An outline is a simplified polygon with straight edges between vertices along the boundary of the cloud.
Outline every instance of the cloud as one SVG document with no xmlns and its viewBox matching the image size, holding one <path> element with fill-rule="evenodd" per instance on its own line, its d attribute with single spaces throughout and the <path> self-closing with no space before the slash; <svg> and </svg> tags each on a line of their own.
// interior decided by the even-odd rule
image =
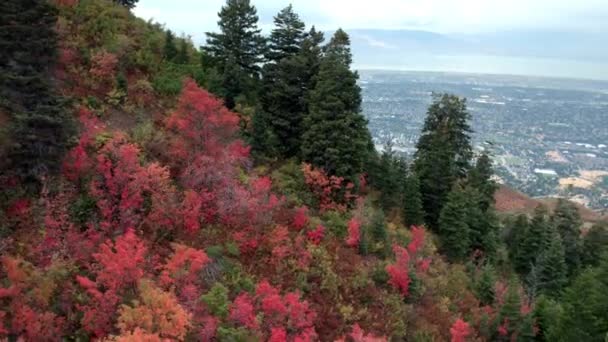
<svg viewBox="0 0 608 342">
<path fill-rule="evenodd" d="M 447 33 L 476 33 L 506 30 L 529 29 L 571 30 L 586 31 L 608 31 L 608 1 L 602 0 L 428 0 L 290 0 L 294 7 L 308 24 L 313 24 L 326 30 L 332 30 L 341 27 L 346 29 L 363 28 L 394 29 L 416 29 Z M 165 0 L 142 0 L 134 11 L 137 15 L 147 19 L 151 17 L 178 31 L 203 32 L 216 29 L 217 14 L 225 0 L 177 0 L 169 2 Z M 253 2 L 260 15 L 262 27 L 268 28 L 272 22 L 272 16 L 290 2 L 287 0 L 261 0 Z"/>
</svg>

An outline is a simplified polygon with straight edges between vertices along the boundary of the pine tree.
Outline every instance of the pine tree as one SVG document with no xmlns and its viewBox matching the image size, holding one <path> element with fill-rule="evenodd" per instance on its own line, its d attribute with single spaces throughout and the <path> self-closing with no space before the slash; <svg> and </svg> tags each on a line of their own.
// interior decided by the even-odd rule
<svg viewBox="0 0 608 342">
<path fill-rule="evenodd" d="M 392 141 L 389 140 L 385 145 L 382 153 L 378 161 L 375 174 L 372 180 L 372 184 L 380 191 L 379 203 L 384 210 L 389 210 L 398 206 L 402 202 L 401 198 L 404 185 L 403 185 L 406 175 L 407 168 L 404 160 L 395 155 L 392 146 Z"/>
<path fill-rule="evenodd" d="M 114 2 L 126 7 L 130 9 L 134 8 L 139 1 L 140 0 L 114 0 Z"/>
<path fill-rule="evenodd" d="M 528 217 L 524 214 L 520 214 L 510 225 L 509 237 L 507 243 L 508 249 L 509 247 L 510 258 L 514 266 L 515 270 L 521 274 L 525 274 L 529 266 L 529 261 L 524 250 L 525 246 L 525 240 L 528 234 L 529 224 Z"/>
<path fill-rule="evenodd" d="M 550 229 L 548 233 L 549 237 L 549 244 L 536 259 L 535 266 L 538 277 L 538 283 L 536 287 L 540 293 L 546 294 L 550 296 L 557 296 L 567 281 L 568 270 L 566 266 L 564 249 L 560 235 L 554 229 Z"/>
<path fill-rule="evenodd" d="M 443 249 L 449 258 L 456 261 L 461 261 L 467 256 L 470 246 L 470 229 L 467 223 L 469 214 L 467 204 L 467 199 L 465 191 L 457 184 L 449 194 L 446 203 L 441 212 L 438 223 L 439 227 L 439 233 L 442 243 Z"/>
<path fill-rule="evenodd" d="M 597 223 L 591 227 L 584 237 L 582 244 L 582 254 L 581 256 L 582 266 L 597 266 L 599 263 L 603 254 L 608 253 L 608 224 L 604 223 Z"/>
<path fill-rule="evenodd" d="M 436 228 L 441 210 L 447 199 L 447 195 L 457 180 L 463 178 L 469 169 L 472 152 L 470 137 L 471 130 L 468 123 L 470 116 L 466 108 L 466 101 L 455 96 L 444 94 L 435 97 L 434 101 L 429 108 L 420 138 L 417 144 L 417 151 L 415 155 L 414 170 L 420 181 L 424 212 L 426 216 L 425 221 L 432 229 Z"/>
<path fill-rule="evenodd" d="M 506 324 L 507 332 L 507 336 L 503 336 L 501 340 L 509 341 L 511 336 L 515 333 L 521 322 L 521 316 L 520 311 L 522 300 L 519 290 L 517 278 L 512 277 L 509 281 L 503 304 L 498 313 L 498 324 Z"/>
<path fill-rule="evenodd" d="M 182 38 L 180 41 L 180 45 L 175 58 L 175 62 L 178 64 L 188 64 L 190 59 L 189 55 L 188 46 L 188 42 L 187 38 Z"/>
<path fill-rule="evenodd" d="M 265 41 L 258 26 L 258 18 L 256 8 L 250 4 L 250 0 L 228 0 L 219 13 L 218 25 L 221 32 L 217 33 L 207 33 L 207 45 L 202 48 L 209 56 L 213 65 L 217 69 L 223 80 L 221 83 L 223 88 L 222 95 L 225 101 L 226 106 L 232 109 L 236 104 L 237 97 L 243 95 L 251 97 L 256 88 L 255 84 L 259 78 L 260 66 L 263 61 L 263 55 L 265 51 Z"/>
<path fill-rule="evenodd" d="M 580 261 L 581 247 L 580 228 L 582 227 L 582 221 L 579 212 L 575 205 L 568 201 L 563 199 L 558 199 L 558 201 L 552 217 L 552 223 L 561 237 L 564 246 L 566 262 L 568 266 L 568 272 L 570 276 L 576 273 L 580 266 L 581 260 Z"/>
<path fill-rule="evenodd" d="M 275 27 L 271 32 L 269 43 L 268 60 L 276 63 L 285 58 L 297 55 L 300 51 L 303 42 L 306 37 L 305 29 L 305 25 L 294 11 L 292 5 L 290 4 L 279 12 L 274 18 Z"/>
<path fill-rule="evenodd" d="M 497 189 L 497 183 L 491 178 L 494 174 L 491 157 L 488 151 L 484 150 L 478 158 L 474 167 L 470 171 L 468 175 L 468 181 L 469 185 L 476 189 L 479 194 L 479 206 L 482 211 L 485 212 L 494 204 L 494 194 Z"/>
<path fill-rule="evenodd" d="M 351 181 L 356 179 L 373 148 L 370 134 L 367 128 L 367 122 L 361 113 L 361 91 L 357 83 L 358 74 L 350 70 L 350 42 L 347 34 L 339 29 L 326 47 L 326 53 L 322 60 L 316 84 L 310 95 L 310 112 L 304 123 L 305 128 L 302 141 L 302 156 L 304 160 L 324 169 L 331 175 L 341 176 Z"/>
<path fill-rule="evenodd" d="M 530 271 L 538 256 L 548 247 L 550 240 L 549 232 L 550 230 L 550 224 L 547 217 L 547 208 L 543 206 L 538 206 L 530 223 L 521 245 L 518 265 L 520 269 L 521 274 L 526 274 Z"/>
<path fill-rule="evenodd" d="M 382 257 L 386 257 L 390 252 L 390 246 L 388 238 L 387 229 L 385 221 L 385 216 L 383 211 L 380 209 L 373 214 L 371 222 L 371 237 L 375 247 L 375 252 L 379 254 Z"/>
<path fill-rule="evenodd" d="M 420 183 L 418 177 L 415 173 L 411 173 L 406 177 L 403 194 L 403 209 L 404 223 L 409 227 L 413 225 L 420 225 L 424 224 L 424 215 L 420 190 Z"/>
<path fill-rule="evenodd" d="M 573 281 L 572 285 L 565 289 L 562 299 L 563 313 L 558 322 L 555 322 L 555 333 L 549 336 L 547 340 L 572 341 L 590 341 L 603 342 L 606 336 L 608 329 L 608 283 L 607 278 L 608 274 L 602 273 L 601 269 L 595 268 L 590 268 L 585 270 Z"/>
<path fill-rule="evenodd" d="M 270 62 L 265 65 L 262 71 L 262 90 L 261 101 L 263 114 L 267 119 L 267 131 L 276 138 L 276 145 L 270 148 L 284 158 L 299 157 L 301 149 L 303 124 L 303 120 L 308 111 L 307 101 L 309 96 L 311 79 L 316 75 L 317 68 L 311 68 L 309 58 L 320 58 L 320 49 L 318 45 L 322 39 L 322 34 L 318 42 L 311 40 L 319 38 L 315 31 L 310 31 L 316 36 L 308 36 L 304 30 L 304 24 L 293 11 L 292 7 L 288 6 L 275 17 L 275 28 L 271 33 L 268 57 Z M 319 53 L 315 56 L 309 49 L 315 48 L 315 43 Z M 254 139 L 264 139 L 264 136 L 257 138 L 254 134 Z"/>
<path fill-rule="evenodd" d="M 13 115 L 10 129 L 12 145 L 8 149 L 8 166 L 11 172 L 19 176 L 28 184 L 35 186 L 42 175 L 56 171 L 64 153 L 68 146 L 73 130 L 72 122 L 62 100 L 55 92 L 52 86 L 51 71 L 56 61 L 57 39 L 54 27 L 57 19 L 56 9 L 45 0 L 7 0 L 0 3 L 0 108 Z"/>
<path fill-rule="evenodd" d="M 270 62 L 265 65 L 262 71 L 262 89 L 261 100 L 262 110 L 267 113 L 269 128 L 277 138 L 277 149 L 282 157 L 287 158 L 299 156 L 302 130 L 302 121 L 305 114 L 304 102 L 307 95 L 305 80 L 305 75 L 309 72 L 306 68 L 304 61 L 299 55 L 301 45 L 305 36 L 303 24 L 289 6 L 278 14 L 275 18 L 275 28 L 271 33 L 268 57 Z"/>
<path fill-rule="evenodd" d="M 477 281 L 476 280 L 475 289 L 478 298 L 483 305 L 490 305 L 494 303 L 495 297 L 496 271 L 491 263 L 485 263 L 480 271 L 481 272 Z"/>
<path fill-rule="evenodd" d="M 171 30 L 167 30 L 165 37 L 165 42 L 163 50 L 163 56 L 166 61 L 170 61 L 170 62 L 174 61 L 177 55 L 177 49 L 175 43 L 175 36 Z"/>
</svg>

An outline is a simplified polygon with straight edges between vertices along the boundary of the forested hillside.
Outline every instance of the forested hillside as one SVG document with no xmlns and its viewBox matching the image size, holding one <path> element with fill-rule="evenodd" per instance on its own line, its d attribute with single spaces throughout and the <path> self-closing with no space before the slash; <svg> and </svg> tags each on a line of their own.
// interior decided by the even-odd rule
<svg viewBox="0 0 608 342">
<path fill-rule="evenodd" d="M 219 11 L 219 32 L 208 33 L 207 43 L 200 48 L 156 23 L 142 21 L 130 12 L 137 0 L 3 0 L 0 11 L 0 339 L 35 341 L 604 341 L 608 336 L 608 227 L 601 222 L 586 230 L 575 206 L 560 199 L 551 213 L 540 205 L 533 214 L 503 217 L 496 212 L 491 149 L 479 154 L 472 149 L 466 100 L 450 94 L 437 94 L 429 108 L 414 160 L 403 160 L 387 145 L 382 154 L 375 151 L 361 108 L 361 96 L 347 32 L 338 29 L 330 38 L 302 21 L 291 6 L 278 10 L 270 36 L 262 35 L 254 5 L 248 0 L 228 0 Z"/>
</svg>

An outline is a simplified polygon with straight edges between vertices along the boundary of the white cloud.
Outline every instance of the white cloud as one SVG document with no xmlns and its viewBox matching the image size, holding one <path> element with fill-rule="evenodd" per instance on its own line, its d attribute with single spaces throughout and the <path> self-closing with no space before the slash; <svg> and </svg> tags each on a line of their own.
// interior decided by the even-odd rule
<svg viewBox="0 0 608 342">
<path fill-rule="evenodd" d="M 330 30 L 340 27 L 347 29 L 360 28 L 372 28 L 395 29 L 403 28 L 427 30 L 446 33 L 476 33 L 492 31 L 524 29 L 535 29 L 604 31 L 608 30 L 608 0 L 410 0 L 291 0 L 296 10 L 308 24 L 314 24 L 323 29 Z M 137 15 L 147 19 L 151 17 L 177 31 L 182 31 L 197 35 L 216 28 L 217 14 L 225 0 L 141 0 L 135 11 Z M 253 2 L 259 10 L 263 27 L 267 28 L 272 20 L 272 15 L 290 2 L 289 0 L 259 0 Z"/>
</svg>

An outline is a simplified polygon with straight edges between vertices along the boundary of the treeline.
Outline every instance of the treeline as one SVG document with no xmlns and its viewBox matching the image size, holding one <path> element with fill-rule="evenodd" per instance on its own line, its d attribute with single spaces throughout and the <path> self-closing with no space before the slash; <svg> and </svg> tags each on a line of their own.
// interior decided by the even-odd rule
<svg viewBox="0 0 608 342">
<path fill-rule="evenodd" d="M 307 30 L 305 25 L 290 5 L 279 12 L 274 19 L 275 26 L 268 37 L 264 37 L 258 27 L 258 18 L 255 7 L 247 0 L 227 1 L 220 11 L 218 24 L 220 32 L 208 34 L 207 44 L 202 47 L 204 68 L 208 71 L 208 88 L 223 98 L 227 107 L 238 111 L 247 116 L 245 132 L 256 156 L 261 160 L 294 158 L 324 169 L 331 175 L 336 175 L 353 181 L 364 171 L 364 167 L 373 151 L 373 146 L 365 118 L 361 115 L 361 90 L 357 84 L 358 74 L 350 69 L 352 61 L 349 36 L 342 29 L 337 30 L 328 43 L 323 45 L 324 34 L 316 30 L 314 26 Z"/>
</svg>

